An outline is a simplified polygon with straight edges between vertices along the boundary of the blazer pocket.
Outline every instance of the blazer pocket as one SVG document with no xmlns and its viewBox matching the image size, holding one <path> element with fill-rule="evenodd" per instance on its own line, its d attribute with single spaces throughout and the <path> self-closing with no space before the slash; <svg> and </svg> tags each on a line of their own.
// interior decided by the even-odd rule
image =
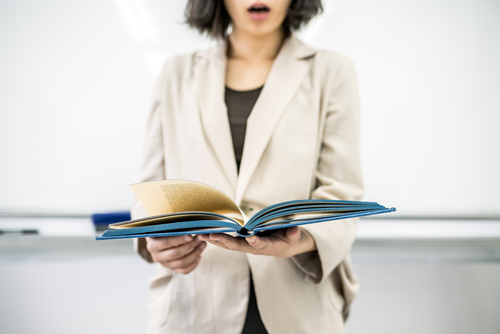
<svg viewBox="0 0 500 334">
<path fill-rule="evenodd" d="M 326 291 L 326 294 L 331 305 L 337 312 L 342 313 L 345 302 L 344 297 L 342 291 L 342 287 L 341 282 L 339 276 L 337 272 L 338 268 L 330 275 L 330 279 L 324 282 Z"/>
<path fill-rule="evenodd" d="M 171 310 L 172 299 L 173 291 L 175 290 L 176 282 L 176 272 L 166 268 L 160 267 L 158 274 L 149 281 L 150 293 L 152 300 L 148 306 L 148 308 L 152 314 L 152 318 L 150 324 L 150 329 L 157 329 L 165 325 Z"/>
</svg>

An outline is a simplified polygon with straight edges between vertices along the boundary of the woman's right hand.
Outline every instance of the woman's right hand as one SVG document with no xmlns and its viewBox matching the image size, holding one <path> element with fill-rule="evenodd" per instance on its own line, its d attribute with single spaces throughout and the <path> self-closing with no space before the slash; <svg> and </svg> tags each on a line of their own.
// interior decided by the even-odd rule
<svg viewBox="0 0 500 334">
<path fill-rule="evenodd" d="M 196 268 L 201 258 L 201 253 L 206 247 L 206 242 L 200 240 L 196 237 L 193 237 L 189 235 L 185 235 L 181 236 L 161 237 L 154 238 L 146 237 L 147 249 L 150 253 L 154 262 L 160 263 L 164 267 L 169 268 L 181 274 L 188 274 Z"/>
</svg>

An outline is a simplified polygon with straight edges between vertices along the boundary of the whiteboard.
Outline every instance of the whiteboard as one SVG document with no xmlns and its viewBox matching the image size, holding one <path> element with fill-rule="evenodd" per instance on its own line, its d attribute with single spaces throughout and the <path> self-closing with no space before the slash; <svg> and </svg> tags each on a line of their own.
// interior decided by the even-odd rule
<svg viewBox="0 0 500 334">
<path fill-rule="evenodd" d="M 21 0 L 0 3 L 0 210 L 88 213 L 105 210 L 127 209 L 132 199 L 128 185 L 139 180 L 144 129 L 155 79 L 164 61 L 169 56 L 208 47 L 213 44 L 182 24 L 185 1 L 131 0 L 70 2 L 61 0 L 42 1 Z M 500 215 L 500 36 L 500 2 L 493 0 L 418 0 L 400 1 L 337 0 L 323 2 L 326 11 L 298 35 L 313 47 L 341 52 L 354 60 L 359 78 L 362 112 L 362 152 L 366 190 L 365 199 L 396 207 L 401 215 Z"/>
</svg>

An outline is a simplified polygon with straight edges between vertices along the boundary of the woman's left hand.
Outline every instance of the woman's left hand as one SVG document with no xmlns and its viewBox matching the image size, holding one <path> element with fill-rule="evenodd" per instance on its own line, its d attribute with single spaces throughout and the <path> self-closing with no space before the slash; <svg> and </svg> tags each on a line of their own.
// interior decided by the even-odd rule
<svg viewBox="0 0 500 334">
<path fill-rule="evenodd" d="M 266 255 L 281 258 L 288 258 L 300 254 L 316 250 L 316 246 L 313 238 L 304 230 L 297 227 L 277 230 L 266 236 L 253 236 L 245 238 L 235 237 L 222 233 L 202 234 L 197 236 L 200 240 L 205 241 L 222 248 L 259 255 Z"/>
</svg>

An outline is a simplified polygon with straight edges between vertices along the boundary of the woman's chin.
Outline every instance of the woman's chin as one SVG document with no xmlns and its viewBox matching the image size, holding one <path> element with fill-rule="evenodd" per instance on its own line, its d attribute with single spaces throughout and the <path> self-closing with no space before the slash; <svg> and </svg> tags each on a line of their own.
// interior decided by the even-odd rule
<svg viewBox="0 0 500 334">
<path fill-rule="evenodd" d="M 252 22 L 242 27 L 236 28 L 232 28 L 234 33 L 236 29 L 246 33 L 247 34 L 257 37 L 261 37 L 268 36 L 274 33 L 276 33 L 281 31 L 281 26 L 276 27 L 272 25 L 267 22 L 264 21 L 260 22 Z"/>
</svg>

